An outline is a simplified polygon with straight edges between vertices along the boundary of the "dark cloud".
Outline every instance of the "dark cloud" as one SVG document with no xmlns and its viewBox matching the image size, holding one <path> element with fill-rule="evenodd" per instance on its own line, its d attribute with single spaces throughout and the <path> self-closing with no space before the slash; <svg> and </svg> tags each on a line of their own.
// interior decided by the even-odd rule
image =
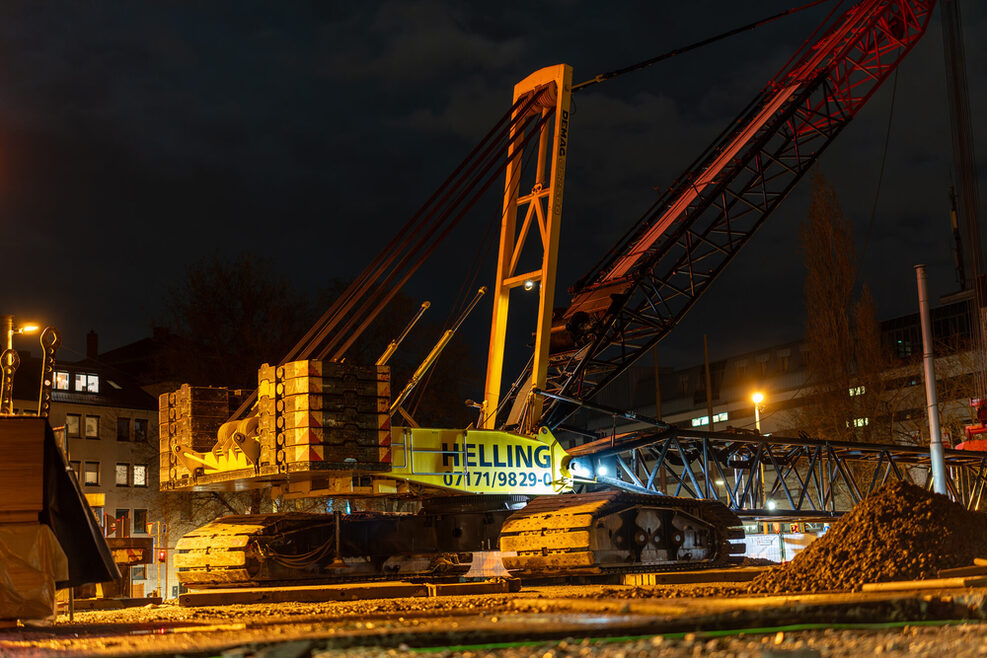
<svg viewBox="0 0 987 658">
<path fill-rule="evenodd" d="M 331 277 L 352 275 L 367 262 L 509 105 L 513 84 L 537 68 L 565 61 L 573 65 L 577 82 L 787 8 L 788 0 L 596 3 L 576 1 L 472 3 L 426 0 L 413 2 L 7 3 L 0 7 L 0 211 L 5 234 L 3 311 L 42 318 L 63 328 L 68 346 L 78 350 L 89 327 L 99 331 L 107 348 L 140 338 L 164 312 L 163 295 L 193 261 L 215 252 L 252 252 L 270 259 L 294 284 L 314 296 Z M 826 5 L 581 93 L 575 97 L 560 268 L 562 289 L 579 277 L 672 181 L 776 72 L 829 9 Z M 937 11 L 929 34 L 900 69 L 884 179 L 862 269 L 883 315 L 909 312 L 914 305 L 912 264 L 926 261 L 934 294 L 953 289 L 946 211 L 951 162 Z M 805 186 L 794 193 L 662 348 L 668 363 L 695 360 L 705 331 L 716 353 L 798 337 L 802 321 L 798 228 L 808 204 Z M 833 181 L 862 250 L 870 222 L 892 94 L 887 84 L 820 161 L 821 170 Z M 453 293 L 438 292 L 472 262 L 478 236 L 499 214 L 498 194 L 491 192 L 442 257 L 411 284 L 412 294 L 448 303 Z M 964 1 L 973 113 L 987 102 L 983 68 L 987 6 Z M 473 321 L 476 344 L 482 345 L 486 309 Z M 978 152 L 987 153 L 980 123 Z"/>
</svg>

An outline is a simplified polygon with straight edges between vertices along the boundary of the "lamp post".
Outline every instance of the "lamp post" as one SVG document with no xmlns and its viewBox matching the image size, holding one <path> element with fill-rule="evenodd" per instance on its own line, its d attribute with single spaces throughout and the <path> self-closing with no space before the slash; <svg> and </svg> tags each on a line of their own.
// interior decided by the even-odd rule
<svg viewBox="0 0 987 658">
<path fill-rule="evenodd" d="M 761 433 L 759 408 L 764 399 L 763 393 L 759 392 L 755 392 L 752 396 L 752 400 L 754 404 L 755 428 L 759 435 Z"/>
<path fill-rule="evenodd" d="M 15 317 L 12 315 L 2 315 L 6 338 L 6 343 L 5 348 L 9 350 L 13 349 L 13 336 L 16 334 L 28 334 L 38 331 L 39 326 L 32 323 L 27 323 L 17 326 L 15 324 Z"/>
<path fill-rule="evenodd" d="M 755 429 L 759 435 L 761 435 L 760 418 L 760 406 L 764 399 L 764 394 L 758 391 L 752 394 L 751 398 L 754 404 Z M 758 464 L 762 498 L 762 505 L 766 505 L 766 485 L 764 477 L 764 466 L 762 461 Z"/>
<path fill-rule="evenodd" d="M 14 315 L 4 315 L 0 316 L 6 335 L 5 348 L 0 356 L 0 414 L 9 415 L 13 413 L 13 395 L 12 391 L 14 375 L 20 363 L 19 356 L 13 348 L 13 338 L 14 334 L 32 333 L 38 329 L 37 325 L 27 324 L 16 327 Z"/>
</svg>

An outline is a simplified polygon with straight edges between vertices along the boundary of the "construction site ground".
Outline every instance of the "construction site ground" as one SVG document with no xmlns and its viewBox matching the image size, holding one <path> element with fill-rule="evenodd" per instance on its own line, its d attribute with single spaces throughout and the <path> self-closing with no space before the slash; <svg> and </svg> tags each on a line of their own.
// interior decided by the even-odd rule
<svg viewBox="0 0 987 658">
<path fill-rule="evenodd" d="M 498 594 L 433 596 L 308 603 L 289 602 L 188 607 L 167 603 L 121 609 L 76 612 L 72 621 L 62 613 L 53 624 L 0 629 L 0 656 L 92 655 L 99 656 L 162 655 L 292 658 L 345 655 L 542 656 L 624 655 L 712 656 L 845 656 L 865 654 L 974 656 L 987 654 L 987 588 L 959 588 L 885 592 L 747 596 L 735 582 L 641 586 L 598 585 L 522 587 L 520 591 Z"/>
</svg>

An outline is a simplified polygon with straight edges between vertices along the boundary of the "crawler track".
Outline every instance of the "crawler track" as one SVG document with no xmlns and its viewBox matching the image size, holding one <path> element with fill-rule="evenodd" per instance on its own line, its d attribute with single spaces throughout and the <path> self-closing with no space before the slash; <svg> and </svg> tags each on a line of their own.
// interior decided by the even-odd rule
<svg viewBox="0 0 987 658">
<path fill-rule="evenodd" d="M 597 493 L 539 498 L 507 519 L 501 531 L 501 550 L 515 552 L 517 557 L 504 557 L 505 566 L 514 576 L 537 577 L 575 575 L 594 575 L 718 567 L 736 563 L 744 550 L 743 544 L 734 544 L 729 540 L 744 538 L 739 518 L 721 503 L 610 491 Z"/>
<path fill-rule="evenodd" d="M 175 562 L 179 570 L 179 579 L 184 585 L 197 588 L 311 583 L 335 583 L 415 577 L 447 577 L 461 575 L 470 569 L 471 553 L 436 550 L 436 529 L 417 515 L 361 514 L 343 517 L 338 556 L 336 549 L 335 519 L 332 515 L 291 513 L 223 517 L 187 534 L 178 542 Z"/>
</svg>

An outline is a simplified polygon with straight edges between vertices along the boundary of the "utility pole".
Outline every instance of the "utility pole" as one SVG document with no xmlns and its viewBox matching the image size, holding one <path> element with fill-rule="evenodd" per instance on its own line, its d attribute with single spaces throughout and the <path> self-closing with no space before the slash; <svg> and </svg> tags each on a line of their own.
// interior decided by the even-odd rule
<svg viewBox="0 0 987 658">
<path fill-rule="evenodd" d="M 936 395 L 934 359 L 932 344 L 932 333 L 927 292 L 925 265 L 921 264 L 915 266 L 917 281 L 920 310 L 920 316 L 923 346 L 923 368 L 925 383 L 930 434 L 930 450 L 934 492 L 943 495 L 947 494 L 943 446 L 940 433 L 940 423 Z"/>
<path fill-rule="evenodd" d="M 714 431 L 714 424 L 712 399 L 711 380 L 709 359 L 708 338 L 706 334 L 703 335 L 704 358 L 705 370 L 705 382 L 708 422 L 709 431 Z"/>
</svg>

